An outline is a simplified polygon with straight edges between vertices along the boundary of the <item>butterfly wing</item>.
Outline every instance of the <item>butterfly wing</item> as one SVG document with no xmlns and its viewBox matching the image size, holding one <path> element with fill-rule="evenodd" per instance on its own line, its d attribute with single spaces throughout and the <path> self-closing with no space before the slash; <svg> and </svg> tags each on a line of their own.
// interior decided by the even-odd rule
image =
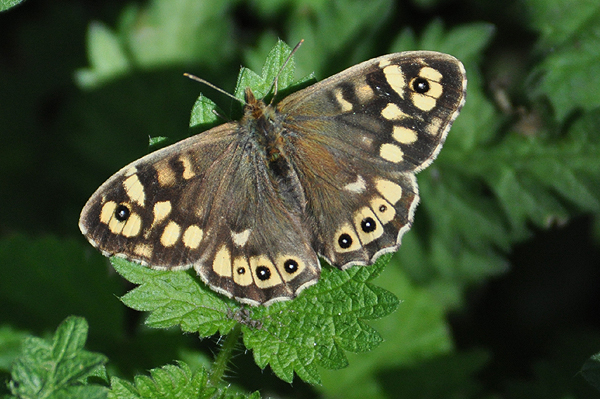
<svg viewBox="0 0 600 399">
<path fill-rule="evenodd" d="M 305 287 L 316 282 L 321 271 L 316 255 L 310 245 L 310 238 L 302 224 L 299 210 L 285 204 L 274 190 L 274 185 L 264 160 L 243 137 L 247 137 L 238 123 L 228 123 L 150 154 L 123 168 L 101 186 L 85 205 L 80 218 L 80 228 L 89 241 L 107 256 L 115 255 L 159 269 L 183 269 L 194 267 L 203 280 L 214 290 L 254 305 L 293 297 Z"/>
<path fill-rule="evenodd" d="M 359 64 L 290 96 L 278 103 L 278 111 L 283 115 L 285 135 L 284 150 L 303 187 L 307 201 L 305 223 L 311 226 L 314 232 L 312 242 L 316 251 L 334 265 L 343 269 L 355 264 L 371 264 L 380 254 L 396 250 L 404 233 L 410 228 L 419 198 L 414 174 L 429 165 L 436 157 L 454 120 L 463 106 L 466 87 L 466 76 L 462 64 L 452 56 L 433 52 L 408 52 L 387 55 Z"/>
</svg>

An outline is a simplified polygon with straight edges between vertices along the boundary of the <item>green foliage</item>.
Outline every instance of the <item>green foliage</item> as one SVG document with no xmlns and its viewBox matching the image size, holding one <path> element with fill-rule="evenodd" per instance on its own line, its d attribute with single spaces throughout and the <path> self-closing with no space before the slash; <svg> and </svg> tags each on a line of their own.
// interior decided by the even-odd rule
<svg viewBox="0 0 600 399">
<path fill-rule="evenodd" d="M 19 398 L 34 398 L 38 399 L 49 398 L 106 398 L 107 388 L 88 381 L 92 377 L 106 378 L 105 364 L 108 359 L 103 355 L 86 351 L 83 348 L 87 337 L 88 325 L 84 318 L 70 317 L 60 324 L 51 340 L 46 340 L 34 337 L 28 337 L 23 342 L 22 354 L 14 362 L 12 368 L 12 379 L 9 385 L 12 394 Z"/>
<path fill-rule="evenodd" d="M 166 328 L 179 325 L 184 332 L 196 332 L 202 337 L 208 337 L 216 333 L 223 335 L 230 334 L 236 325 L 241 324 L 244 345 L 253 351 L 255 360 L 259 367 L 264 368 L 269 365 L 276 375 L 287 382 L 292 382 L 294 371 L 305 381 L 316 384 L 321 380 L 316 365 L 331 369 L 343 368 L 349 363 L 343 351 L 360 352 L 368 351 L 380 344 L 383 338 L 362 320 L 382 317 L 396 310 L 398 299 L 392 293 L 367 283 L 379 273 L 389 259 L 387 255 L 370 268 L 354 268 L 347 271 L 332 271 L 325 268 L 318 284 L 305 290 L 301 296 L 293 301 L 277 303 L 268 307 L 248 308 L 233 300 L 226 299 L 210 290 L 196 278 L 185 272 L 156 271 L 116 258 L 112 259 L 113 266 L 123 277 L 139 286 L 122 297 L 122 301 L 128 306 L 137 310 L 150 312 L 145 324 L 158 328 Z"/>
<path fill-rule="evenodd" d="M 188 365 L 182 362 L 177 362 L 177 365 L 167 365 L 150 371 L 151 377 L 141 375 L 136 377 L 133 384 L 116 377 L 111 379 L 111 390 L 108 396 L 109 399 L 181 398 L 216 399 L 259 399 L 260 395 L 257 391 L 250 395 L 245 395 L 238 393 L 233 393 L 228 389 L 219 390 L 208 383 L 208 373 L 204 370 L 192 371 Z"/>
<path fill-rule="evenodd" d="M 7 10 L 19 4 L 25 0 L 0 0 L 0 12 Z"/>
<path fill-rule="evenodd" d="M 410 1 L 296 0 L 154 0 L 144 3 L 109 1 L 90 9 L 65 2 L 0 1 L 0 62 L 0 116 L 3 144 L 0 149 L 0 361 L 4 393 L 28 398 L 41 389 L 58 397 L 131 397 L 236 396 L 223 388 L 223 379 L 235 380 L 246 391 L 261 390 L 264 395 L 360 398 L 423 397 L 590 398 L 600 379 L 597 355 L 585 362 L 600 346 L 597 323 L 587 325 L 591 335 L 554 351 L 540 343 L 564 337 L 581 324 L 568 318 L 586 312 L 585 303 L 555 292 L 547 302 L 538 294 L 551 276 L 566 276 L 559 288 L 598 292 L 584 283 L 595 281 L 597 262 L 591 265 L 588 279 L 576 279 L 580 264 L 600 236 L 600 140 L 600 66 L 600 7 L 595 0 L 528 0 L 521 2 L 414 0 Z M 126 291 L 106 260 L 85 242 L 76 228 L 78 214 L 86 198 L 111 173 L 147 152 L 149 136 L 153 147 L 186 137 L 188 121 L 193 133 L 239 115 L 241 105 L 181 76 L 190 71 L 241 98 L 247 85 L 260 97 L 272 94 L 271 83 L 290 50 L 276 40 L 280 36 L 290 44 L 305 41 L 280 76 L 278 99 L 302 84 L 313 71 L 319 80 L 370 57 L 397 51 L 428 49 L 452 53 L 464 62 L 469 77 L 467 102 L 436 162 L 418 177 L 422 200 L 413 227 L 388 265 L 337 271 L 324 266 L 322 281 L 293 301 L 253 309 L 208 291 L 192 272 L 157 272 L 114 259 L 114 269 L 138 286 L 120 298 L 128 307 L 149 312 L 141 328 L 116 298 Z M 523 284 L 529 286 L 528 296 L 496 298 L 505 307 L 518 302 L 517 310 L 497 334 L 507 346 L 480 339 L 480 320 L 448 323 L 446 314 L 470 314 L 491 277 L 514 276 L 515 247 L 549 230 L 554 231 L 584 215 L 597 224 L 594 243 L 587 233 L 573 236 L 573 249 L 563 264 L 550 266 Z M 516 365 L 503 357 L 522 341 L 536 343 L 535 358 Z M 84 315 L 89 324 L 89 347 L 107 355 L 111 388 L 106 388 L 105 358 L 82 349 L 87 332 L 84 322 L 70 314 Z M 523 314 L 548 317 L 536 338 Z M 549 244 L 525 259 L 537 259 L 553 251 Z M 32 334 L 43 337 L 65 319 L 51 339 L 27 338 Z M 479 347 L 478 352 L 455 349 L 455 338 L 465 347 Z M 294 372 L 300 377 L 287 389 L 279 380 L 292 381 Z M 250 68 L 242 71 L 233 90 L 240 63 Z M 219 352 L 213 364 L 206 359 L 211 352 Z M 95 369 L 89 359 L 102 359 Z M 196 344 L 195 333 L 206 339 Z M 307 387 L 302 381 L 323 385 Z"/>
</svg>

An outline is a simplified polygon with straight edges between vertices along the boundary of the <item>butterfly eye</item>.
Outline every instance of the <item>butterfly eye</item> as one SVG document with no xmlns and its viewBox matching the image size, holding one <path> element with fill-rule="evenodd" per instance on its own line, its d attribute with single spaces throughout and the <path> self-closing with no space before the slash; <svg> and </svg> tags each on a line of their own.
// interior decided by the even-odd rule
<svg viewBox="0 0 600 399">
<path fill-rule="evenodd" d="M 414 91 L 420 94 L 424 94 L 430 90 L 430 86 L 428 81 L 426 79 L 419 77 L 417 77 L 413 82 L 413 87 Z"/>
<path fill-rule="evenodd" d="M 339 246 L 343 249 L 345 249 L 349 248 L 352 244 L 352 239 L 349 234 L 343 233 L 345 234 L 340 235 L 340 236 L 338 240 Z"/>
<path fill-rule="evenodd" d="M 376 222 L 370 217 L 366 217 L 368 218 L 363 219 L 361 223 L 361 227 L 362 229 L 365 233 L 369 233 L 375 231 L 377 227 Z"/>
<path fill-rule="evenodd" d="M 292 259 L 289 259 L 284 262 L 284 268 L 287 273 L 292 274 L 298 271 L 299 267 L 298 262 Z"/>
<path fill-rule="evenodd" d="M 271 273 L 268 267 L 264 266 L 258 266 L 256 269 L 256 274 L 258 278 L 262 281 L 265 281 L 271 278 Z"/>
<path fill-rule="evenodd" d="M 116 207 L 115 212 L 115 217 L 118 221 L 122 222 L 128 219 L 130 215 L 130 211 L 126 206 L 121 204 Z"/>
</svg>

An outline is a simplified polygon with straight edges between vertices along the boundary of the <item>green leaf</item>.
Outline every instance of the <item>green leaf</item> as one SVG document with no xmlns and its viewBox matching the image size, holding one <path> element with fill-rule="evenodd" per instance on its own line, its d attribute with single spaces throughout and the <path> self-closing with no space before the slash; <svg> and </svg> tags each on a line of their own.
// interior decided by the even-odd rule
<svg viewBox="0 0 600 399">
<path fill-rule="evenodd" d="M 368 281 L 376 276 L 391 258 L 387 255 L 380 258 L 372 267 L 355 267 L 345 271 L 333 270 L 324 267 L 319 283 L 309 288 L 293 301 L 277 303 L 268 307 L 260 307 L 252 310 L 252 319 L 260 320 L 260 328 L 254 328 L 246 323 L 242 328 L 246 347 L 253 350 L 255 362 L 262 368 L 269 365 L 277 376 L 287 382 L 292 382 L 294 372 L 303 380 L 312 384 L 320 384 L 320 379 L 316 366 L 335 369 L 344 367 L 349 363 L 343 351 L 362 352 L 371 350 L 382 342 L 381 335 L 363 321 L 363 320 L 380 318 L 394 311 L 400 302 L 391 292 L 372 285 Z"/>
<path fill-rule="evenodd" d="M 567 115 L 577 109 L 589 111 L 600 106 L 600 98 L 597 93 L 596 88 L 600 86 L 600 50 L 597 39 L 600 32 L 600 18 L 598 18 L 597 24 L 591 31 L 587 31 L 578 36 L 574 42 L 553 51 L 534 70 L 532 76 L 540 78 L 532 80 L 537 84 L 533 88 L 532 94 L 536 96 L 548 96 L 553 106 L 559 121 L 563 121 Z"/>
<path fill-rule="evenodd" d="M 45 340 L 33 337 L 27 338 L 23 343 L 23 353 L 14 363 L 12 371 L 12 379 L 9 385 L 12 393 L 21 398 L 48 398 L 52 397 L 73 398 L 106 398 L 107 388 L 86 382 L 89 377 L 105 375 L 104 364 L 108 361 L 103 355 L 86 351 L 83 348 L 87 337 L 88 327 L 87 322 L 82 318 L 71 316 L 58 327 L 52 340 Z"/>
<path fill-rule="evenodd" d="M 564 44 L 569 41 L 573 41 L 574 38 L 582 32 L 590 31 L 597 27 L 600 16 L 600 4 L 594 0 L 578 0 L 576 5 L 570 1 L 560 0 L 528 0 L 524 2 L 533 26 L 540 32 L 544 46 L 550 47 Z"/>
<path fill-rule="evenodd" d="M 380 334 L 384 341 L 374 351 L 348 354 L 349 366 L 338 370 L 322 370 L 322 386 L 316 387 L 325 397 L 364 398 L 383 399 L 382 388 L 378 374 L 389 368 L 407 367 L 425 359 L 448 354 L 452 351 L 453 345 L 449 327 L 445 319 L 445 303 L 431 288 L 427 289 L 414 284 L 399 264 L 393 260 L 373 282 L 392 292 L 402 300 L 402 306 L 393 315 L 369 322 Z M 403 237 L 403 244 L 399 252 L 405 254 L 408 239 L 416 234 L 410 232 Z M 416 268 L 422 266 L 418 259 L 413 259 Z"/>
<path fill-rule="evenodd" d="M 219 295 L 203 286 L 194 278 L 184 271 L 159 271 L 150 269 L 122 259 L 113 257 L 111 261 L 116 271 L 129 281 L 141 285 L 129 292 L 121 298 L 124 304 L 136 310 L 151 312 L 145 324 L 157 328 L 167 328 L 178 325 L 186 332 L 197 332 L 203 337 L 211 336 L 218 331 L 222 335 L 226 334 L 234 327 L 235 323 L 232 319 L 227 317 L 229 309 L 228 304 L 237 303 L 232 300 L 225 300 Z"/>
<path fill-rule="evenodd" d="M 119 40 L 118 36 L 111 31 L 108 27 L 98 21 L 90 25 L 88 31 L 87 38 L 88 58 L 92 68 L 82 69 L 77 71 L 75 76 L 80 87 L 88 89 L 94 88 L 105 82 L 130 72 L 131 64 L 127 57 L 126 52 Z"/>
<path fill-rule="evenodd" d="M 584 364 L 580 372 L 589 384 L 599 391 L 600 391 L 600 353 L 598 353 L 589 358 Z"/>
<path fill-rule="evenodd" d="M 293 82 L 295 66 L 293 58 L 290 58 L 291 48 L 281 40 L 269 51 L 260 76 L 249 69 L 245 68 L 241 69 L 236 86 L 235 96 L 245 101 L 244 92 L 247 87 L 251 87 L 254 93 L 257 98 L 263 98 L 267 96 L 272 88 L 276 77 L 279 89 L 286 88 Z M 289 62 L 286 62 L 289 58 Z"/>
<path fill-rule="evenodd" d="M 262 368 L 270 365 L 277 376 L 291 383 L 294 371 L 305 381 L 315 384 L 321 380 L 315 366 L 320 365 L 327 368 L 340 368 L 348 364 L 343 350 L 356 352 L 371 350 L 381 342 L 381 336 L 362 320 L 382 317 L 394 311 L 398 305 L 398 299 L 391 293 L 368 283 L 387 263 L 389 256 L 383 256 L 375 265 L 368 268 L 356 267 L 346 271 L 324 269 L 319 283 L 303 292 L 301 296 L 292 301 L 277 303 L 268 307 L 247 308 L 235 301 L 216 294 L 186 272 L 157 271 L 117 258 L 110 259 L 118 273 L 130 281 L 141 285 L 123 296 L 122 300 L 126 305 L 138 310 L 151 312 L 146 322 L 149 326 L 163 328 L 179 325 L 185 332 L 198 332 L 202 338 L 218 332 L 222 335 L 229 333 L 236 324 L 241 323 L 246 347 L 253 350 L 256 363 Z"/>
<path fill-rule="evenodd" d="M 0 12 L 7 10 L 19 4 L 25 0 L 0 0 Z"/>
<path fill-rule="evenodd" d="M 227 388 L 219 389 L 208 384 L 208 373 L 203 369 L 194 372 L 186 363 L 178 361 L 176 365 L 168 365 L 150 370 L 150 376 L 139 375 L 135 377 L 133 384 L 117 377 L 111 378 L 111 389 L 108 397 L 116 399 L 169 398 L 199 398 L 240 399 L 245 398 L 260 399 L 258 391 L 250 395 L 236 393 Z"/>
</svg>

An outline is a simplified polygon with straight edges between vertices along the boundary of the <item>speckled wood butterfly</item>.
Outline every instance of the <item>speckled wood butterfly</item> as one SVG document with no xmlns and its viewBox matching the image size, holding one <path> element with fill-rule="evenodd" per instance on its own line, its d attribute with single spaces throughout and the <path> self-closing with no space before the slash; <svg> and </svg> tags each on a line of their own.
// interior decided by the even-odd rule
<svg viewBox="0 0 600 399">
<path fill-rule="evenodd" d="M 428 166 L 436 157 L 465 100 L 466 77 L 463 65 L 455 57 L 437 52 L 417 51 L 391 54 L 366 61 L 284 98 L 276 104 L 267 104 L 256 98 L 249 88 L 245 91 L 246 103 L 241 120 L 224 124 L 143 157 L 120 170 L 94 193 L 82 210 L 79 226 L 86 238 L 105 255 L 122 257 L 158 269 L 180 270 L 193 267 L 205 283 L 215 291 L 252 305 L 267 304 L 292 298 L 320 278 L 319 256 L 338 268 L 372 264 L 381 254 L 397 250 L 404 233 L 410 228 L 419 198 L 415 174 Z"/>
</svg>

